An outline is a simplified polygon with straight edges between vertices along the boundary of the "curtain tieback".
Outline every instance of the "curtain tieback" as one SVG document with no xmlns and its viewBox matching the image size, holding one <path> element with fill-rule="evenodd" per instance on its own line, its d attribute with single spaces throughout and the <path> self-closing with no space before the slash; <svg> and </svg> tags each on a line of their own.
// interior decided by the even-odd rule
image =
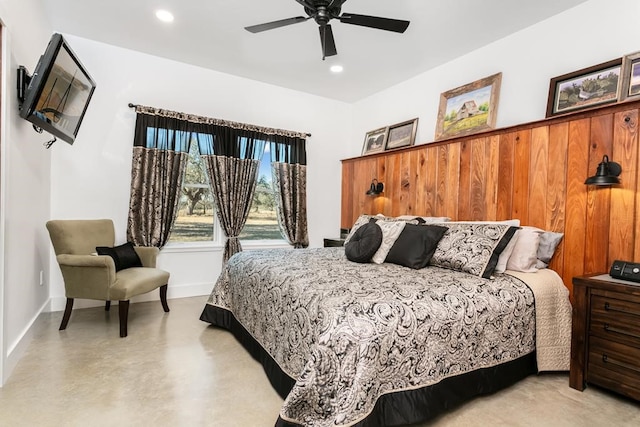
<svg viewBox="0 0 640 427">
<path fill-rule="evenodd" d="M 238 239 L 239 237 L 239 235 L 235 235 L 237 236 L 227 236 L 228 239 Z"/>
</svg>

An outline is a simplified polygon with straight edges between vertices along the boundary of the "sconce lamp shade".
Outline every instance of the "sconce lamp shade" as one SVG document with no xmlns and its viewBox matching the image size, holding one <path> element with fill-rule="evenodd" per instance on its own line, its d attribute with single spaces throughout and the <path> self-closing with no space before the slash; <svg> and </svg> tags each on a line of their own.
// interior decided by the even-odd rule
<svg viewBox="0 0 640 427">
<path fill-rule="evenodd" d="M 381 194 L 383 191 L 384 187 L 383 183 L 378 182 L 377 179 L 373 179 L 370 186 L 369 190 L 365 193 L 368 195 L 373 196 Z"/>
<path fill-rule="evenodd" d="M 604 155 L 602 162 L 598 164 L 597 170 L 595 175 L 588 178 L 585 182 L 586 185 L 608 186 L 613 185 L 620 184 L 619 176 L 622 170 L 619 163 L 609 161 L 608 155 Z"/>
</svg>

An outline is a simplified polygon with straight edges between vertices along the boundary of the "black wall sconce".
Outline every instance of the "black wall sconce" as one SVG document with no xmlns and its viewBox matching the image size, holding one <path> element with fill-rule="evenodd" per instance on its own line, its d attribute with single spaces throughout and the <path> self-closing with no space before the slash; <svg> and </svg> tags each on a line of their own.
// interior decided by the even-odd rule
<svg viewBox="0 0 640 427">
<path fill-rule="evenodd" d="M 585 182 L 586 185 L 606 186 L 620 184 L 620 179 L 618 178 L 622 170 L 620 164 L 610 161 L 607 155 L 604 155 L 602 162 L 598 164 L 597 170 L 595 175 L 588 178 Z"/>
<path fill-rule="evenodd" d="M 384 188 L 384 187 L 383 183 L 377 181 L 377 179 L 373 179 L 370 186 L 369 190 L 366 193 L 367 195 L 372 196 L 378 195 L 382 193 Z"/>
</svg>

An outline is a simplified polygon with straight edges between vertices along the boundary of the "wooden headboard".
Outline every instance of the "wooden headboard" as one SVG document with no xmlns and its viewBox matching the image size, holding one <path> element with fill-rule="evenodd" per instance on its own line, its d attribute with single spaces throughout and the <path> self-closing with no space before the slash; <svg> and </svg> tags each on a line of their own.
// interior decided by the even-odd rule
<svg viewBox="0 0 640 427">
<path fill-rule="evenodd" d="M 349 228 L 360 214 L 447 216 L 454 220 L 497 220 L 520 218 L 521 224 L 564 233 L 564 238 L 550 266 L 561 275 L 566 286 L 572 291 L 571 277 L 588 273 L 608 272 L 611 262 L 616 259 L 640 261 L 640 221 L 638 124 L 640 101 L 616 105 L 445 141 L 420 145 L 342 161 L 342 199 L 341 228 Z M 584 185 L 585 179 L 593 174 L 605 155 L 622 166 L 621 185 L 613 187 L 594 187 Z M 384 184 L 384 194 L 376 197 L 364 195 L 374 178 Z"/>
</svg>

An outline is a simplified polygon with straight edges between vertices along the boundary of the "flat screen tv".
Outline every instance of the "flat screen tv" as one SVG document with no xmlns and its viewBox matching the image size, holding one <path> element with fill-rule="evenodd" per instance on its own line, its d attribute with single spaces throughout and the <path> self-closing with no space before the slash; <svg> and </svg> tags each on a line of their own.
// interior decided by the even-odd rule
<svg viewBox="0 0 640 427">
<path fill-rule="evenodd" d="M 29 121 L 36 127 L 42 129 L 67 142 L 73 144 L 82 121 L 96 86 L 94 81 L 61 34 L 55 33 L 52 37 L 44 53 L 40 58 L 32 75 L 24 76 L 24 66 L 19 72 L 18 81 L 18 95 L 22 102 L 20 109 L 20 116 Z"/>
</svg>

